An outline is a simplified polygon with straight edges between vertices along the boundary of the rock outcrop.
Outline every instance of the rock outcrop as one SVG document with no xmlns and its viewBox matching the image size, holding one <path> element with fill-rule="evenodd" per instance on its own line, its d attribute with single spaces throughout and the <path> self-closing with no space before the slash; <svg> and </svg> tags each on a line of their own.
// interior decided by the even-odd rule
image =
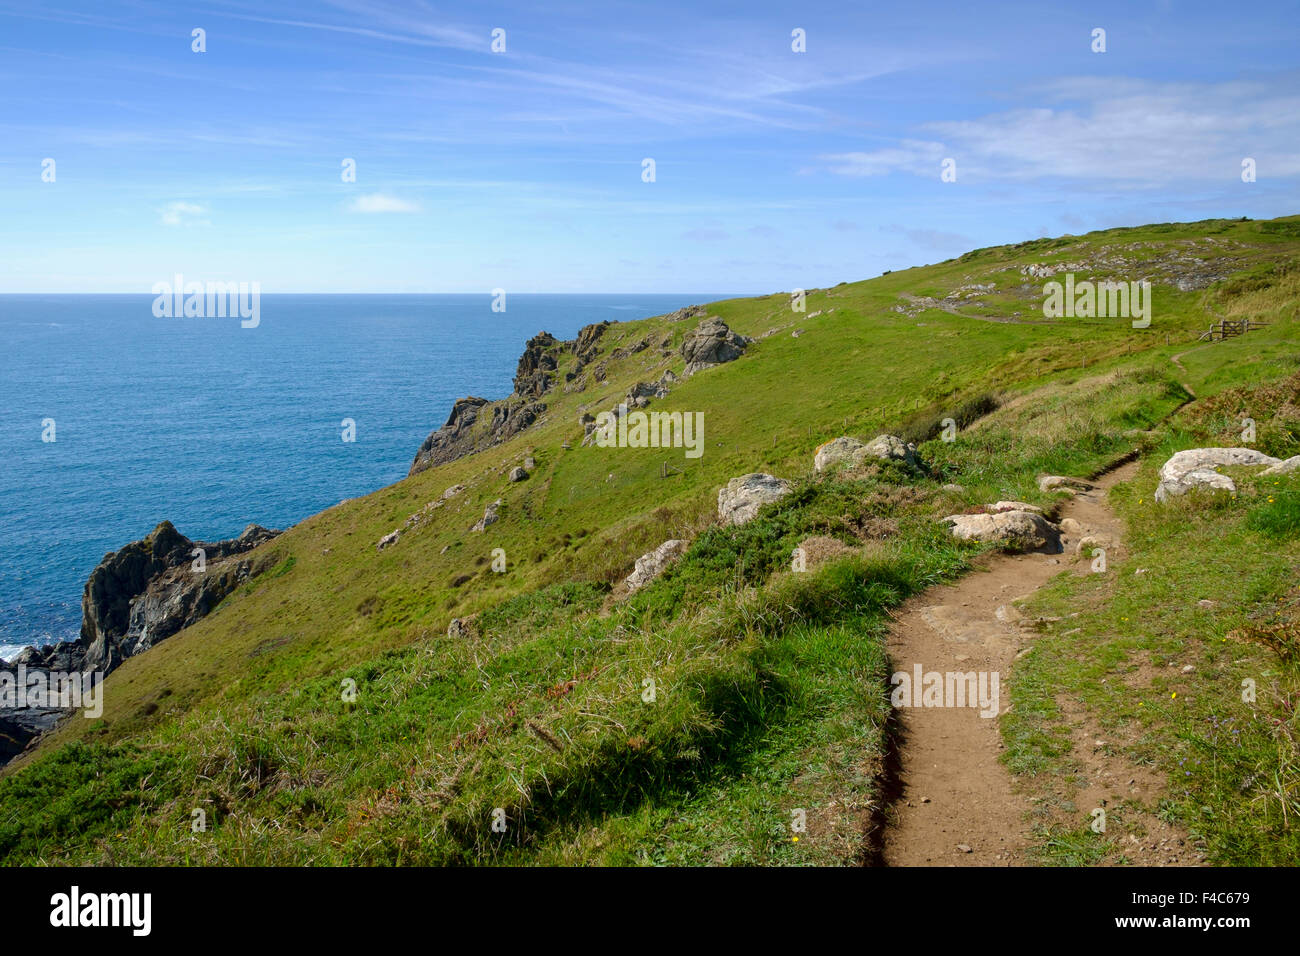
<svg viewBox="0 0 1300 956">
<path fill-rule="evenodd" d="M 731 480 L 719 491 L 717 508 L 719 517 L 726 525 L 741 525 L 752 519 L 762 505 L 778 500 L 790 492 L 792 487 L 789 481 L 764 473 L 751 473 Z"/>
<path fill-rule="evenodd" d="M 706 307 L 702 305 L 692 305 L 668 314 L 665 317 L 666 321 L 675 322 L 702 317 L 706 314 Z"/>
<path fill-rule="evenodd" d="M 238 586 L 267 567 L 269 556 L 254 558 L 247 553 L 281 533 L 250 524 L 239 537 L 212 543 L 194 541 L 179 533 L 170 522 L 163 521 L 146 537 L 106 555 L 90 576 L 83 591 L 81 632 L 77 641 L 25 649 L 0 668 L 14 674 L 20 666 L 28 672 L 97 672 L 106 676 L 125 659 L 148 649 L 207 615 Z M 0 763 L 7 761 L 40 734 L 54 726 L 66 711 L 56 707 L 0 708 Z"/>
<path fill-rule="evenodd" d="M 1017 510 L 992 513 L 947 516 L 942 520 L 950 525 L 950 533 L 956 538 L 997 544 L 1010 550 L 1021 551 L 1038 551 L 1055 554 L 1063 551 L 1059 530 L 1038 512 Z"/>
<path fill-rule="evenodd" d="M 819 446 L 815 453 L 814 467 L 817 472 L 826 471 L 838 465 L 860 466 L 869 459 L 901 461 L 914 468 L 919 467 L 919 460 L 916 454 L 916 446 L 895 436 L 882 434 L 868 443 L 846 436 L 834 439 Z"/>
<path fill-rule="evenodd" d="M 40 735 L 53 728 L 68 711 L 60 707 L 25 707 L 0 709 L 0 767 L 21 753 Z"/>
<path fill-rule="evenodd" d="M 687 361 L 684 374 L 688 377 L 696 372 L 740 358 L 751 339 L 735 333 L 717 316 L 707 319 L 687 335 L 681 347 L 681 355 Z"/>
<path fill-rule="evenodd" d="M 660 381 L 655 383 L 637 382 L 628 392 L 624 403 L 630 408 L 643 408 L 647 406 L 651 399 L 661 399 L 667 397 L 669 390 L 665 381 Z"/>
<path fill-rule="evenodd" d="M 1044 514 L 1043 509 L 1037 506 L 1019 501 L 1009 500 L 1001 500 L 994 503 L 988 507 L 989 511 L 994 513 L 1012 511 L 1026 511 L 1040 514 Z"/>
<path fill-rule="evenodd" d="M 558 359 L 555 353 L 558 342 L 551 334 L 543 331 L 528 341 L 518 363 L 513 381 L 515 394 L 525 399 L 537 399 L 546 393 L 552 385 L 553 373 L 558 367 Z"/>
<path fill-rule="evenodd" d="M 497 522 L 499 519 L 498 509 L 503 505 L 503 499 L 497 499 L 486 507 L 483 517 L 469 529 L 472 532 L 482 532 L 489 526 Z"/>
<path fill-rule="evenodd" d="M 578 371 L 594 358 L 597 353 L 599 340 L 612 323 L 606 321 L 582 327 L 576 339 L 572 341 L 571 349 L 578 359 Z"/>
<path fill-rule="evenodd" d="M 469 454 L 500 444 L 534 424 L 548 407 L 542 402 L 513 402 L 509 400 L 490 403 L 481 397 L 458 400 L 447 423 L 429 436 L 421 446 L 408 474 L 416 474 L 430 467 L 454 461 Z M 477 422 L 483 418 L 486 406 L 492 409 L 492 418 L 485 426 L 476 427 Z"/>
<path fill-rule="evenodd" d="M 554 388 L 561 357 L 568 351 L 578 358 L 565 377 L 571 381 L 598 353 L 598 342 L 610 323 L 603 322 L 584 327 L 573 341 L 561 341 L 544 331 L 529 339 L 519 360 L 513 382 L 514 391 L 510 397 L 497 401 L 471 396 L 457 400 L 445 424 L 427 437 L 418 450 L 407 475 L 414 475 L 427 469 L 503 443 L 533 425 L 541 418 L 547 407 L 540 399 Z M 492 412 L 490 420 L 485 417 L 488 407 Z M 573 386 L 581 390 L 581 382 Z"/>
<path fill-rule="evenodd" d="M 638 558 L 633 571 L 624 581 L 630 595 L 658 577 L 686 551 L 688 544 L 685 540 L 669 539 L 654 550 Z"/>
<path fill-rule="evenodd" d="M 1180 451 L 1169 458 L 1160 470 L 1160 480 L 1155 493 L 1156 502 L 1185 494 L 1194 488 L 1222 489 L 1234 494 L 1237 488 L 1231 477 L 1218 473 L 1215 469 L 1222 466 L 1248 466 L 1265 465 L 1274 466 L 1282 464 L 1280 460 L 1250 448 L 1201 448 Z"/>
<path fill-rule="evenodd" d="M 243 582 L 263 569 L 262 565 L 243 556 L 280 533 L 250 524 L 238 538 L 214 543 L 195 542 L 181 534 L 165 520 L 148 536 L 105 556 L 88 580 L 83 593 L 83 619 L 79 643 L 85 649 L 81 669 L 109 672 L 126 658 L 146 650 L 205 616 Z M 195 570 L 196 550 L 202 549 L 204 570 Z"/>
<path fill-rule="evenodd" d="M 487 399 L 471 396 L 456 400 L 445 424 L 427 437 L 420 447 L 408 474 L 415 474 L 429 467 L 457 459 L 472 450 L 471 430 L 476 423 L 481 409 L 489 403 Z"/>
</svg>

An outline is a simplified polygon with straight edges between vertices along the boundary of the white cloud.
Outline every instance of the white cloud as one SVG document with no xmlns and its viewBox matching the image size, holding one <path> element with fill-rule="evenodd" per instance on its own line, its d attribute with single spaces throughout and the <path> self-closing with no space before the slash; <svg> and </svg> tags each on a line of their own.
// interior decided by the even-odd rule
<svg viewBox="0 0 1300 956">
<path fill-rule="evenodd" d="M 868 152 L 855 152 L 825 155 L 820 158 L 829 164 L 830 171 L 841 175 L 865 177 L 884 175 L 895 172 L 905 172 L 917 175 L 938 176 L 938 166 L 944 155 L 944 146 L 940 143 L 905 139 L 896 147 L 890 147 Z"/>
<path fill-rule="evenodd" d="M 916 128 L 934 139 L 905 139 L 877 150 L 821 156 L 825 169 L 843 176 L 877 176 L 897 172 L 937 178 L 942 157 L 955 157 L 960 178 L 1012 181 L 1041 180 L 1088 180 L 1144 186 L 1237 179 L 1243 157 L 1256 158 L 1260 169 L 1278 177 L 1300 176 L 1300 94 L 1265 83 L 1239 81 L 1203 84 L 1089 77 L 1061 80 L 1040 90 L 1036 98 L 1049 104 L 1003 111 L 968 120 L 925 123 Z"/>
<path fill-rule="evenodd" d="M 380 193 L 361 195 L 350 204 L 349 209 L 354 212 L 365 213 L 408 213 L 418 211 L 420 207 L 415 203 L 392 196 Z"/>
<path fill-rule="evenodd" d="M 168 203 L 159 211 L 161 223 L 168 226 L 210 226 L 210 221 L 203 217 L 208 213 L 207 207 L 194 203 L 182 201 L 174 201 Z"/>
</svg>

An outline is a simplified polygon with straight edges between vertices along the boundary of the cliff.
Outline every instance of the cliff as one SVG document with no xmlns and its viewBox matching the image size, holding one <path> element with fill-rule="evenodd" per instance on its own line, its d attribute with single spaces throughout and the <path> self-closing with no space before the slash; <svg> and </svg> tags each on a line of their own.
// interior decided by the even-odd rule
<svg viewBox="0 0 1300 956">
<path fill-rule="evenodd" d="M 597 353 L 599 340 L 611 323 L 603 322 L 583 327 L 575 339 L 561 342 L 545 330 L 529 340 L 518 362 L 513 381 L 514 391 L 505 400 L 493 401 L 473 396 L 457 399 L 445 424 L 430 434 L 419 448 L 408 473 L 414 475 L 434 466 L 452 462 L 469 454 L 499 445 L 537 423 L 546 411 L 548 405 L 540 400 L 553 389 L 563 363 L 566 382 L 574 382 Z"/>
</svg>

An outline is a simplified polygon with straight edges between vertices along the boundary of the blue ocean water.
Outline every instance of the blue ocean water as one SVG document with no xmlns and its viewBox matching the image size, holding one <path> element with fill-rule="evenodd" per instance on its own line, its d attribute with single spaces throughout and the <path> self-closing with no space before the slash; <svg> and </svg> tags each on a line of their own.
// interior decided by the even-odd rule
<svg viewBox="0 0 1300 956">
<path fill-rule="evenodd" d="M 155 318 L 152 295 L 0 295 L 0 659 L 22 646 L 77 637 L 83 583 L 104 554 L 146 534 L 164 518 L 192 539 L 215 540 L 237 535 L 250 522 L 283 529 L 346 498 L 364 494 L 403 478 L 423 438 L 444 422 L 454 400 L 465 395 L 504 398 L 526 339 L 542 330 L 569 339 L 586 323 L 653 316 L 723 295 L 509 295 L 506 312 L 492 312 L 488 295 L 262 295 L 259 327 L 243 329 L 238 318 Z M 342 441 L 343 419 L 356 422 L 356 442 Z M 44 419 L 54 419 L 54 442 L 42 441 Z"/>
</svg>

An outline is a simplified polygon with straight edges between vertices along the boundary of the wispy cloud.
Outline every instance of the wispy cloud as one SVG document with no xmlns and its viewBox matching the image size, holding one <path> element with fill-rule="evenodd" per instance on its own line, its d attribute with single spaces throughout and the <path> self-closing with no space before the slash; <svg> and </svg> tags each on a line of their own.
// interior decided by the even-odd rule
<svg viewBox="0 0 1300 956">
<path fill-rule="evenodd" d="M 211 226 L 210 221 L 206 217 L 209 210 L 204 205 L 183 201 L 171 201 L 159 210 L 160 222 L 165 225 L 174 227 L 187 226 Z"/>
<path fill-rule="evenodd" d="M 881 176 L 896 172 L 904 172 L 916 175 L 938 175 L 938 165 L 944 154 L 944 147 L 942 143 L 905 139 L 895 146 L 870 151 L 829 154 L 819 157 L 831 172 L 840 175 L 866 177 Z"/>
<path fill-rule="evenodd" d="M 420 206 L 416 203 L 382 193 L 373 193 L 357 197 L 348 207 L 353 212 L 370 214 L 379 213 L 410 213 L 419 211 Z"/>
<path fill-rule="evenodd" d="M 1168 83 L 1134 79 L 1085 77 L 1064 79 L 1044 85 L 1035 97 L 1045 104 L 1006 110 L 972 119 L 929 122 L 916 127 L 935 139 L 906 138 L 875 150 L 824 155 L 819 158 L 828 172 L 848 176 L 879 176 L 900 172 L 937 179 L 942 158 L 954 157 L 959 179 L 968 176 L 989 180 L 1092 180 L 1150 186 L 1189 181 L 1231 180 L 1239 174 L 1241 161 L 1248 156 L 1274 176 L 1300 176 L 1300 94 L 1258 82 Z"/>
<path fill-rule="evenodd" d="M 432 23 L 399 18 L 381 6 L 362 4 L 350 4 L 351 11 L 369 22 L 382 22 L 393 26 L 386 30 L 312 20 L 290 19 L 259 16 L 247 14 L 227 13 L 222 15 L 235 19 L 253 22 L 346 34 L 395 43 L 429 47 L 447 47 L 468 50 L 487 51 L 490 41 L 490 33 L 479 35 L 467 30 Z"/>
</svg>

